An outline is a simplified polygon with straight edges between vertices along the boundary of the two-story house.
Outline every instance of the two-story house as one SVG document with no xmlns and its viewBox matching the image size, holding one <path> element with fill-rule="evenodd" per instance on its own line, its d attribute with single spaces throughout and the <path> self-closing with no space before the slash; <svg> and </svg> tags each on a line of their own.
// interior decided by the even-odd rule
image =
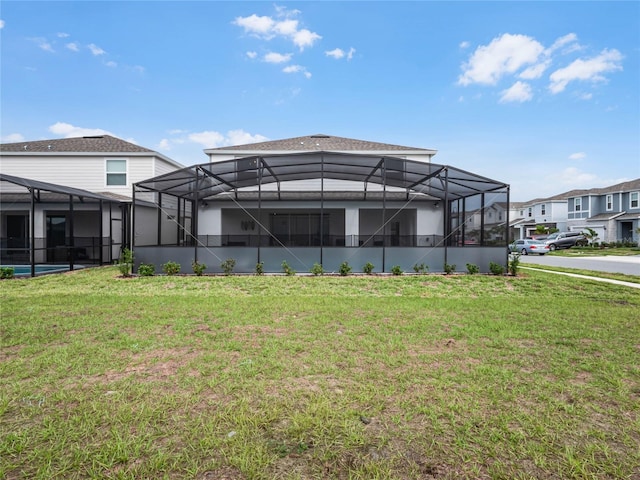
<svg viewBox="0 0 640 480">
<path fill-rule="evenodd" d="M 0 173 L 2 177 L 0 184 L 0 228 L 2 263 L 62 263 L 76 260 L 80 263 L 107 263 L 116 258 L 121 247 L 130 243 L 132 186 L 135 182 L 182 168 L 181 164 L 153 150 L 107 135 L 0 144 Z"/>
<path fill-rule="evenodd" d="M 598 241 L 605 242 L 638 242 L 639 235 L 636 230 L 640 227 L 640 178 L 607 187 L 572 192 L 567 199 L 568 212 L 567 219 L 567 225 L 570 230 L 582 230 L 588 227 L 597 233 Z"/>
</svg>

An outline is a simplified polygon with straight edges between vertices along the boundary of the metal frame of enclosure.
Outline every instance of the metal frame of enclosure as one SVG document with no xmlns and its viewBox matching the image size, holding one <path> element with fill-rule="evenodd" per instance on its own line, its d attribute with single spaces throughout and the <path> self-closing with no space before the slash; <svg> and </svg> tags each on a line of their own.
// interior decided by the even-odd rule
<svg viewBox="0 0 640 480">
<path fill-rule="evenodd" d="M 154 240 L 142 244 L 134 238 L 132 243 L 137 263 L 152 263 L 158 266 L 170 260 L 178 262 L 185 266 L 196 260 L 211 266 L 206 271 L 219 272 L 219 261 L 229 258 L 237 259 L 236 272 L 254 272 L 256 263 L 263 262 L 265 272 L 279 272 L 282 259 L 306 272 L 313 263 L 321 263 L 327 271 L 335 271 L 341 262 L 346 261 L 355 266 L 371 261 L 379 272 L 389 272 L 392 265 L 400 265 L 405 271 L 422 258 L 431 271 L 442 271 L 445 264 L 458 263 L 458 270 L 468 263 L 478 264 L 482 271 L 487 271 L 490 260 L 507 265 L 509 185 L 450 166 L 389 156 L 318 151 L 314 152 L 248 156 L 231 160 L 195 165 L 134 184 L 133 189 L 134 232 L 157 230 Z M 212 241 L 199 233 L 201 210 L 212 204 L 231 202 L 241 209 L 251 201 L 259 213 L 265 204 L 295 200 L 303 201 L 312 197 L 319 210 L 321 231 L 317 243 L 308 246 L 292 248 L 283 244 L 274 244 L 274 237 L 267 226 L 256 220 L 258 230 L 252 244 L 241 246 Z M 430 245 L 421 245 L 420 238 L 405 245 L 392 245 L 383 234 L 379 243 L 361 239 L 357 242 L 340 241 L 340 246 L 325 241 L 322 218 L 330 202 L 338 200 L 348 202 L 356 199 L 360 202 L 376 202 L 381 211 L 379 228 L 383 230 L 390 219 L 390 202 L 419 205 L 429 204 L 441 209 L 439 234 Z M 327 191 L 324 180 L 338 180 L 361 183 L 361 188 L 356 192 Z M 282 188 L 287 182 L 319 180 L 319 190 L 293 193 Z M 485 213 L 497 204 L 502 206 L 500 221 L 488 222 Z M 473 215 L 476 219 L 471 243 L 469 222 Z M 165 228 L 173 229 L 167 239 Z M 148 209 L 155 209 L 155 213 L 149 216 Z"/>
<path fill-rule="evenodd" d="M 73 270 L 76 264 L 98 264 L 111 263 L 114 259 L 114 247 L 121 248 L 113 239 L 113 225 L 119 223 L 122 233 L 129 229 L 122 212 L 114 216 L 114 206 L 119 207 L 121 202 L 113 198 L 79 189 L 4 174 L 0 174 L 0 205 L 2 205 L 3 223 L 7 223 L 6 216 L 20 216 L 27 219 L 24 228 L 24 234 L 14 239 L 7 234 L 8 225 L 2 225 L 3 234 L 0 249 L 0 257 L 3 265 L 30 265 L 31 276 L 36 276 L 36 265 L 45 264 L 68 265 L 69 270 Z M 60 244 L 50 245 L 46 236 L 36 236 L 36 211 L 44 206 L 65 217 Z M 81 221 L 79 216 L 87 212 L 98 217 L 96 221 L 97 235 L 89 237 L 77 234 Z M 104 228 L 104 220 L 108 212 L 108 228 Z"/>
</svg>

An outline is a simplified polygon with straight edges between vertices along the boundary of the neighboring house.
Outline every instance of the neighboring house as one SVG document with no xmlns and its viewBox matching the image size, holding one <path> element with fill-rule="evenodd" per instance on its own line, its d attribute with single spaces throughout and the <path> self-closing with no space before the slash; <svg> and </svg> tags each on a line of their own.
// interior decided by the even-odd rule
<svg viewBox="0 0 640 480">
<path fill-rule="evenodd" d="M 512 239 L 523 239 L 536 233 L 536 226 L 541 225 L 549 229 L 556 229 L 563 231 L 567 229 L 567 203 L 566 198 L 569 193 L 566 193 L 547 198 L 540 198 L 525 202 L 519 202 L 510 206 L 513 212 L 511 219 L 511 223 Z"/>
<path fill-rule="evenodd" d="M 0 187 L 0 231 L 2 242 L 2 263 L 24 263 L 24 250 L 31 246 L 38 251 L 33 260 L 38 263 L 58 263 L 76 260 L 83 263 L 109 262 L 118 256 L 120 248 L 130 243 L 132 184 L 151 177 L 179 169 L 182 165 L 157 152 L 108 135 L 23 142 L 0 145 L 0 174 L 4 175 Z M 20 245 L 23 250 L 22 255 L 16 250 Z M 10 258 L 7 249 L 12 246 Z"/>
<path fill-rule="evenodd" d="M 135 248 L 137 262 L 160 264 L 172 260 L 188 266 L 194 259 L 209 265 L 208 271 L 219 271 L 222 259 L 235 258 L 237 271 L 252 272 L 257 263 L 263 263 L 265 271 L 280 271 L 283 259 L 297 271 L 308 271 L 314 263 L 321 263 L 327 271 L 336 271 L 343 261 L 348 261 L 358 272 L 367 261 L 373 263 L 377 272 L 389 272 L 395 264 L 408 271 L 417 263 L 424 263 L 433 271 L 442 271 L 445 263 L 455 264 L 464 272 L 466 263 L 474 263 L 487 272 L 490 261 L 506 264 L 508 185 L 449 166 L 431 163 L 435 150 L 394 145 L 319 134 L 253 144 L 204 150 L 210 161 L 134 184 Z M 158 212 L 139 214 L 138 204 L 156 205 Z"/>
<path fill-rule="evenodd" d="M 568 198 L 568 228 L 574 231 L 589 228 L 595 231 L 600 242 L 629 242 L 638 243 L 639 235 L 636 231 L 640 226 L 640 178 L 607 187 L 574 192 Z"/>
</svg>

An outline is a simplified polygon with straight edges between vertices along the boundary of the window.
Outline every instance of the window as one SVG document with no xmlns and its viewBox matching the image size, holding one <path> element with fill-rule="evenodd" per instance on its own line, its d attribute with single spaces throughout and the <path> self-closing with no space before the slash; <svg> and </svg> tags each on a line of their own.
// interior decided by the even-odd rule
<svg viewBox="0 0 640 480">
<path fill-rule="evenodd" d="M 127 186 L 127 160 L 121 159 L 107 159 L 106 162 L 106 186 Z"/>
<path fill-rule="evenodd" d="M 532 217 L 532 207 L 529 207 L 528 210 L 528 217 Z"/>
<path fill-rule="evenodd" d="M 581 198 L 575 198 L 574 201 L 574 211 L 581 211 Z"/>
<path fill-rule="evenodd" d="M 546 215 L 546 206 L 547 205 L 543 204 L 541 206 L 541 215 Z"/>
<path fill-rule="evenodd" d="M 607 211 L 611 211 L 613 208 L 613 195 L 609 194 L 607 195 L 606 196 L 606 209 Z"/>
<path fill-rule="evenodd" d="M 639 203 L 640 199 L 639 200 L 640 193 L 638 192 L 634 192 L 630 193 L 630 208 L 638 208 L 640 205 Z"/>
</svg>

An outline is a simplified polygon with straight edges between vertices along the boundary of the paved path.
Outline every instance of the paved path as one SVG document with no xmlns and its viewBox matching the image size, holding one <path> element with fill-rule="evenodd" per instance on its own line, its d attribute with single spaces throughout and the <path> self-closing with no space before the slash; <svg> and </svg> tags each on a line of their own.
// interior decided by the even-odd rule
<svg viewBox="0 0 640 480">
<path fill-rule="evenodd" d="M 577 257 L 568 257 L 531 255 L 525 256 L 520 256 L 521 264 L 533 264 L 576 269 L 589 270 L 640 276 L 640 255 L 628 256 Z"/>
<path fill-rule="evenodd" d="M 561 272 L 549 270 L 541 270 L 547 273 L 563 275 L 568 276 L 585 279 L 603 282 L 635 288 L 640 289 L 640 283 L 635 283 L 605 278 L 584 275 L 565 272 Z M 536 268 L 527 267 L 521 266 L 522 269 L 541 271 L 540 269 Z"/>
</svg>

